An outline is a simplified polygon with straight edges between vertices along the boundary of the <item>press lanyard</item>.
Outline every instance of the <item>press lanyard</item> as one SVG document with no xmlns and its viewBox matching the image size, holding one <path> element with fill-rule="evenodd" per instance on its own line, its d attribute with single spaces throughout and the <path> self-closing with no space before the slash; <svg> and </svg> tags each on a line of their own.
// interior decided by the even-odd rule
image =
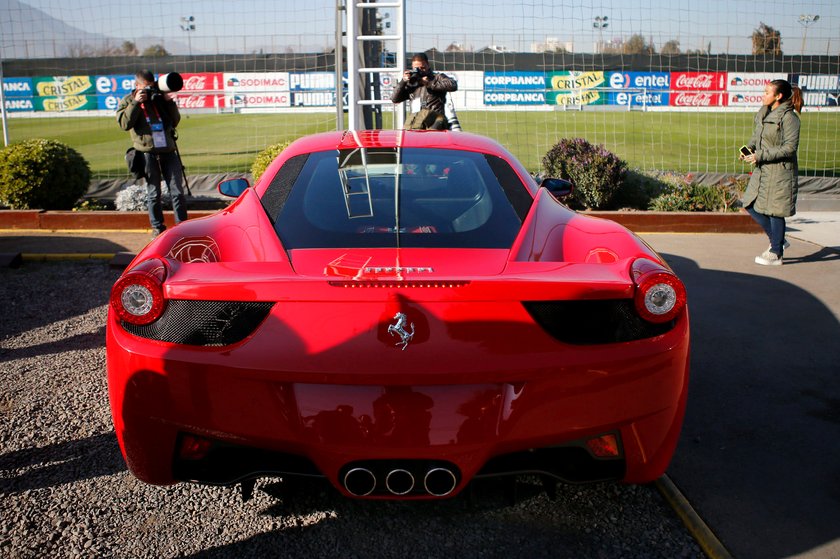
<svg viewBox="0 0 840 559">
<path fill-rule="evenodd" d="M 162 120 L 153 102 L 151 106 L 155 116 L 157 120 L 153 122 L 148 113 L 144 102 L 140 104 L 145 118 L 152 132 L 152 136 L 154 148 L 162 149 L 167 147 L 166 137 Z"/>
</svg>

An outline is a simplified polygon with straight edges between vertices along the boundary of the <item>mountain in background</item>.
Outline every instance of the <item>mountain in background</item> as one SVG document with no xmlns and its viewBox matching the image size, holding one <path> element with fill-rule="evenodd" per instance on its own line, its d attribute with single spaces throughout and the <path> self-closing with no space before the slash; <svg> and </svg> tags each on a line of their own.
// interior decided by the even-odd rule
<svg viewBox="0 0 840 559">
<path fill-rule="evenodd" d="M 52 58 L 86 55 L 121 46 L 124 40 L 82 30 L 53 17 L 38 9 L 17 0 L 3 0 L 0 10 L 0 58 L 5 59 Z M 162 44 L 170 54 L 188 54 L 189 46 L 182 42 L 169 40 L 165 42 L 162 38 L 145 36 L 132 40 L 140 52 L 152 45 Z M 193 48 L 193 54 L 202 54 Z"/>
</svg>

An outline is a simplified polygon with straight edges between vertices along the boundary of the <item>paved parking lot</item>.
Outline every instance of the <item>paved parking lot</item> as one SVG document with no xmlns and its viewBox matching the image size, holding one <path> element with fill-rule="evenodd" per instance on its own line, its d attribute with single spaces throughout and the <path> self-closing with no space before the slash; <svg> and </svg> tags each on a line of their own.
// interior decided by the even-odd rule
<svg viewBox="0 0 840 559">
<path fill-rule="evenodd" d="M 687 415 L 679 447 L 668 474 L 735 558 L 811 557 L 840 558 L 840 424 L 840 252 L 797 239 L 791 231 L 790 245 L 781 268 L 754 265 L 752 258 L 767 247 L 763 235 L 645 235 L 646 240 L 661 252 L 687 285 L 692 324 L 692 368 Z"/>
</svg>

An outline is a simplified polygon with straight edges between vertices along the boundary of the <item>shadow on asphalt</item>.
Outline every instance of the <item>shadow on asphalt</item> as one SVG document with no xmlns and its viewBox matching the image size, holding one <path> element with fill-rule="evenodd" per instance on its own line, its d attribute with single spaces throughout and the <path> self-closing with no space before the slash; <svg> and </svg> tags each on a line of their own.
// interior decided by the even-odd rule
<svg viewBox="0 0 840 559">
<path fill-rule="evenodd" d="M 691 316 L 692 366 L 687 414 L 681 440 L 668 473 L 728 549 L 739 559 L 786 557 L 840 541 L 840 368 L 840 322 L 830 309 L 812 294 L 789 282 L 767 276 L 699 268 L 694 260 L 670 254 L 663 255 L 687 286 Z M 820 251 L 797 260 L 805 262 L 838 257 L 837 253 Z"/>
<path fill-rule="evenodd" d="M 49 253 L 110 254 L 118 252 L 129 251 L 130 248 L 103 237 L 78 235 L 74 236 L 36 235 L 2 235 L 0 239 L 0 253 Z"/>
</svg>

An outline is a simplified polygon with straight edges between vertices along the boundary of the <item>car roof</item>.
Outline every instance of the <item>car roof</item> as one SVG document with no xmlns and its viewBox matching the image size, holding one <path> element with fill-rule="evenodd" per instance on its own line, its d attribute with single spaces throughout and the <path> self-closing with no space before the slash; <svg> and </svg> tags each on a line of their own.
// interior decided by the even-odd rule
<svg viewBox="0 0 840 559">
<path fill-rule="evenodd" d="M 461 150 L 495 154 L 506 159 L 512 158 L 505 148 L 492 139 L 470 133 L 441 131 L 365 130 L 364 130 L 362 131 L 339 131 L 322 133 L 304 137 L 296 141 L 284 150 L 289 157 L 299 154 L 338 149 L 351 149 L 359 147 L 385 147 L 436 148 Z"/>
</svg>

